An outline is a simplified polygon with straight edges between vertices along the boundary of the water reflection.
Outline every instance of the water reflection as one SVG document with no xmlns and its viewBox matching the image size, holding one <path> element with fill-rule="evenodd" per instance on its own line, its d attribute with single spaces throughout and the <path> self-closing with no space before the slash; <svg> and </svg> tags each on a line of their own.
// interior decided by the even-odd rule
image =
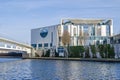
<svg viewBox="0 0 120 80">
<path fill-rule="evenodd" d="M 100 62 L 96 62 L 78 61 L 63 61 L 57 60 L 59 61 L 51 60 L 31 60 L 28 59 L 24 60 L 20 60 L 12 61 L 8 62 L 0 63 L 0 80 L 113 80 L 120 79 L 120 71 L 119 69 L 120 63 L 114 63 Z"/>
</svg>

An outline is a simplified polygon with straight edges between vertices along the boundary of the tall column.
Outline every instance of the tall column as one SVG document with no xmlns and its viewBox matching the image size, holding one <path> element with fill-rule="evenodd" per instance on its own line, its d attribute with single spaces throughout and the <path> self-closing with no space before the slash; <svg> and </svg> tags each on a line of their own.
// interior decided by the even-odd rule
<svg viewBox="0 0 120 80">
<path fill-rule="evenodd" d="M 110 36 L 113 36 L 113 20 L 111 18 L 110 22 L 111 20 L 110 25 Z"/>
</svg>

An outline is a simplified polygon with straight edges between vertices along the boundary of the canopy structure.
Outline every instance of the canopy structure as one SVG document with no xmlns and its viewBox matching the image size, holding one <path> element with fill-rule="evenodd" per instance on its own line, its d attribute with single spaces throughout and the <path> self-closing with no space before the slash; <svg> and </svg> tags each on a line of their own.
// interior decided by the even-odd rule
<svg viewBox="0 0 120 80">
<path fill-rule="evenodd" d="M 61 22 L 63 24 L 69 23 L 76 24 L 106 24 L 110 23 L 111 25 L 111 19 L 106 20 L 108 19 L 62 19 Z"/>
</svg>

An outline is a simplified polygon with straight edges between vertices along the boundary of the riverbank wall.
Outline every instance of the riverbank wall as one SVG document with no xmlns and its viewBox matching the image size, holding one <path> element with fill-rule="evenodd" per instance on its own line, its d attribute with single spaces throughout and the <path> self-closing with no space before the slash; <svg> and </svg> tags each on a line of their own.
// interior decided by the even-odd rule
<svg viewBox="0 0 120 80">
<path fill-rule="evenodd" d="M 102 62 L 120 62 L 120 59 L 109 59 L 107 58 L 103 59 L 97 58 L 99 59 L 95 58 L 66 58 L 52 57 L 33 57 L 29 58 L 27 57 L 23 57 L 23 59 L 35 59 L 48 60 L 61 60 L 74 61 L 89 61 Z"/>
</svg>

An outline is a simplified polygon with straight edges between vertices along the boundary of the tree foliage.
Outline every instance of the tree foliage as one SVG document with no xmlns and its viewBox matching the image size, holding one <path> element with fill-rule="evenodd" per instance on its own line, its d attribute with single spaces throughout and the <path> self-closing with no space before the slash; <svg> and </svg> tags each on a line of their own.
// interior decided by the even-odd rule
<svg viewBox="0 0 120 80">
<path fill-rule="evenodd" d="M 66 30 L 64 30 L 62 37 L 62 42 L 64 46 L 69 44 L 70 42 L 70 35 L 68 31 Z"/>
<path fill-rule="evenodd" d="M 70 46 L 70 57 L 82 57 L 83 59 L 83 53 L 85 50 L 83 46 Z"/>
<path fill-rule="evenodd" d="M 96 46 L 95 45 L 91 45 L 91 51 L 93 54 L 93 58 L 96 58 Z"/>
<path fill-rule="evenodd" d="M 100 53 L 101 58 L 104 58 L 104 52 L 103 48 L 104 50 L 104 45 L 98 45 L 98 50 Z"/>
<path fill-rule="evenodd" d="M 85 58 L 90 58 L 89 47 L 86 47 L 85 50 Z"/>
</svg>

